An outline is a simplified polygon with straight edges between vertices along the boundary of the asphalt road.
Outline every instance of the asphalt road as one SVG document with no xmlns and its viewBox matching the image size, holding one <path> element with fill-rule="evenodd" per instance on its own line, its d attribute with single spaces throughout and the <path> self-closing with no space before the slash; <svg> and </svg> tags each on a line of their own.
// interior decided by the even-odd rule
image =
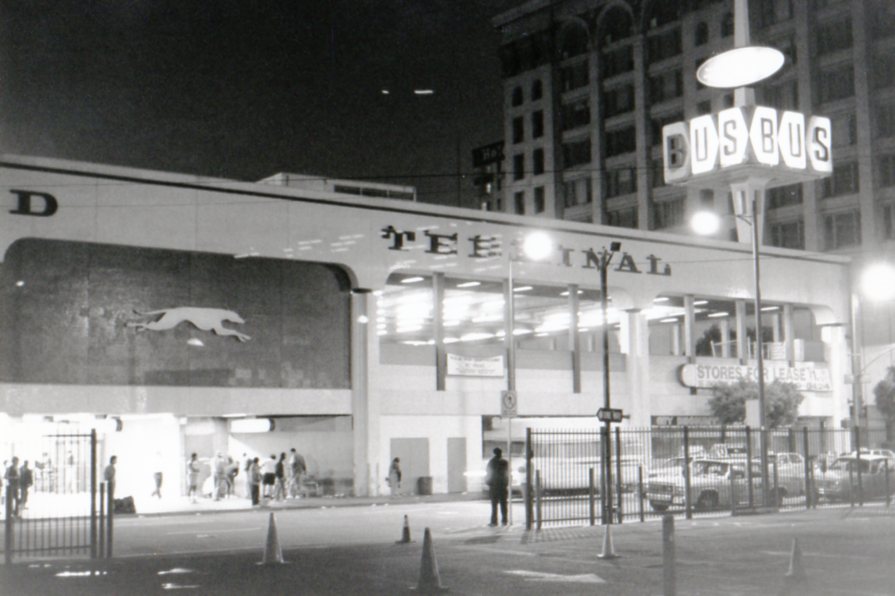
<svg viewBox="0 0 895 596">
<path fill-rule="evenodd" d="M 438 566 L 438 580 L 454 594 L 523 595 L 565 594 L 663 595 L 661 522 L 631 523 L 613 527 L 612 536 L 617 559 L 602 560 L 603 528 L 567 527 L 528 532 L 518 526 L 494 529 L 486 526 L 487 506 L 483 501 L 394 506 L 282 511 L 275 514 L 278 536 L 287 564 L 260 566 L 269 519 L 266 512 L 221 513 L 198 516 L 162 516 L 119 520 L 116 535 L 117 559 L 103 564 L 58 561 L 14 565 L 0 574 L 0 594 L 160 594 L 179 590 L 199 594 L 401 594 L 418 585 L 424 557 Z M 748 517 L 720 516 L 676 523 L 676 588 L 681 595 L 788 594 L 881 596 L 895 593 L 895 513 L 878 506 L 852 510 L 844 508 Z M 805 578 L 795 583 L 785 577 L 792 560 L 793 539 L 798 539 Z M 409 518 L 413 543 L 394 544 L 401 537 L 404 514 Z M 424 554 L 423 528 L 430 527 L 434 546 Z"/>
</svg>

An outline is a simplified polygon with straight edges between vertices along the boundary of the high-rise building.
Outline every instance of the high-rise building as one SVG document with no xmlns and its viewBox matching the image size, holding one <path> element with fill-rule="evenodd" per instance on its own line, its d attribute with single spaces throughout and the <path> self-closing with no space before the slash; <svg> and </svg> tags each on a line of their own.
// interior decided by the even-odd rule
<svg viewBox="0 0 895 596">
<path fill-rule="evenodd" d="M 709 205 L 728 218 L 721 237 L 736 239 L 728 195 L 664 185 L 660 150 L 662 125 L 731 107 L 733 93 L 702 86 L 695 77 L 696 68 L 709 57 L 733 46 L 733 1 L 531 0 L 492 19 L 502 38 L 500 54 L 504 92 L 505 170 L 502 206 L 488 205 L 494 210 L 632 228 L 689 233 L 686 217 L 698 208 Z M 752 0 L 749 4 L 752 43 L 777 47 L 786 57 L 784 68 L 756 88 L 757 104 L 828 116 L 832 121 L 834 173 L 825 179 L 768 190 L 763 243 L 774 246 L 845 253 L 852 256 L 877 255 L 895 240 L 895 5 L 888 0 Z"/>
</svg>

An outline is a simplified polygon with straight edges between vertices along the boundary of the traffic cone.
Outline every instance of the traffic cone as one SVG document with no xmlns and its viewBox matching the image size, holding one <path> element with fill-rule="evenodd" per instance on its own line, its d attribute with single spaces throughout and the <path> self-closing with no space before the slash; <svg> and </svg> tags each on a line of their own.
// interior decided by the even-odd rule
<svg viewBox="0 0 895 596">
<path fill-rule="evenodd" d="M 602 547 L 602 551 L 597 557 L 601 559 L 613 559 L 618 557 L 614 550 L 611 534 L 611 524 L 604 524 L 604 531 Z"/>
<path fill-rule="evenodd" d="M 424 540 L 419 581 L 415 591 L 425 594 L 432 594 L 445 592 L 448 590 L 442 586 L 440 580 L 438 567 L 434 552 L 430 530 L 427 526 L 424 532 Z"/>
<path fill-rule="evenodd" d="M 401 540 L 397 541 L 396 540 L 396 544 L 407 544 L 413 542 L 411 539 L 410 532 L 408 516 L 406 514 L 404 517 L 404 521 Z"/>
<path fill-rule="evenodd" d="M 799 545 L 798 539 L 794 537 L 793 541 L 789 567 L 785 577 L 795 580 L 800 580 L 805 578 L 806 574 L 802 564 L 802 554 Z"/>
<path fill-rule="evenodd" d="M 269 516 L 269 524 L 266 542 L 262 560 L 259 564 L 264 565 L 283 564 L 285 563 L 279 543 L 274 513 L 272 511 Z"/>
</svg>

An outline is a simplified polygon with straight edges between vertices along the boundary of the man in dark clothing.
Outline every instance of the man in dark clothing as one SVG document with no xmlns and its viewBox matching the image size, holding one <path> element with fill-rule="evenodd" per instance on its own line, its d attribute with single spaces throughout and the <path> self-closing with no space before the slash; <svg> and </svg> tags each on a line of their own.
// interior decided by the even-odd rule
<svg viewBox="0 0 895 596">
<path fill-rule="evenodd" d="M 19 512 L 20 498 L 20 473 L 18 465 L 19 460 L 18 457 L 13 457 L 11 463 L 5 471 L 4 475 L 6 482 L 7 489 L 6 493 L 8 502 L 8 506 L 13 516 L 18 516 Z"/>
<path fill-rule="evenodd" d="M 494 457 L 490 459 L 487 466 L 486 479 L 486 483 L 489 488 L 489 492 L 491 503 L 491 513 L 490 526 L 497 526 L 497 519 L 498 504 L 500 507 L 501 519 L 502 525 L 507 525 L 507 508 L 509 477 L 509 473 L 508 462 L 502 458 L 502 450 L 498 448 L 493 449 Z"/>
</svg>

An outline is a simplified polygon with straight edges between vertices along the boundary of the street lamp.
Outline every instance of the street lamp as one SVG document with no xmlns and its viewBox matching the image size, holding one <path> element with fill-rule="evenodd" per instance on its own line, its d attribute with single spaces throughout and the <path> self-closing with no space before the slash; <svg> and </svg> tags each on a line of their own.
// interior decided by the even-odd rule
<svg viewBox="0 0 895 596">
<path fill-rule="evenodd" d="M 522 257 L 532 261 L 541 261 L 547 258 L 553 247 L 552 239 L 544 232 L 532 232 L 525 236 L 520 245 L 514 245 L 508 255 L 507 298 L 507 313 L 505 331 L 505 338 L 507 353 L 507 389 L 502 398 L 503 410 L 515 410 L 517 402 L 516 389 L 516 357 L 515 334 L 515 311 L 514 262 Z M 512 504 L 512 417 L 516 414 L 512 414 L 507 417 L 507 453 L 510 482 L 508 500 Z M 508 522 L 512 526 L 512 505 L 508 510 Z"/>
<path fill-rule="evenodd" d="M 602 317 L 601 336 L 602 344 L 604 409 L 611 410 L 610 385 L 610 366 L 608 320 L 608 269 L 613 256 L 621 250 L 621 243 L 616 241 L 610 243 L 610 249 L 601 251 L 599 268 L 600 278 L 600 298 Z M 601 492 L 602 498 L 602 513 L 601 518 L 604 525 L 611 524 L 612 503 L 611 496 L 612 479 L 611 470 L 611 423 L 608 417 L 604 423 L 603 435 L 603 462 L 605 486 Z"/>
</svg>

